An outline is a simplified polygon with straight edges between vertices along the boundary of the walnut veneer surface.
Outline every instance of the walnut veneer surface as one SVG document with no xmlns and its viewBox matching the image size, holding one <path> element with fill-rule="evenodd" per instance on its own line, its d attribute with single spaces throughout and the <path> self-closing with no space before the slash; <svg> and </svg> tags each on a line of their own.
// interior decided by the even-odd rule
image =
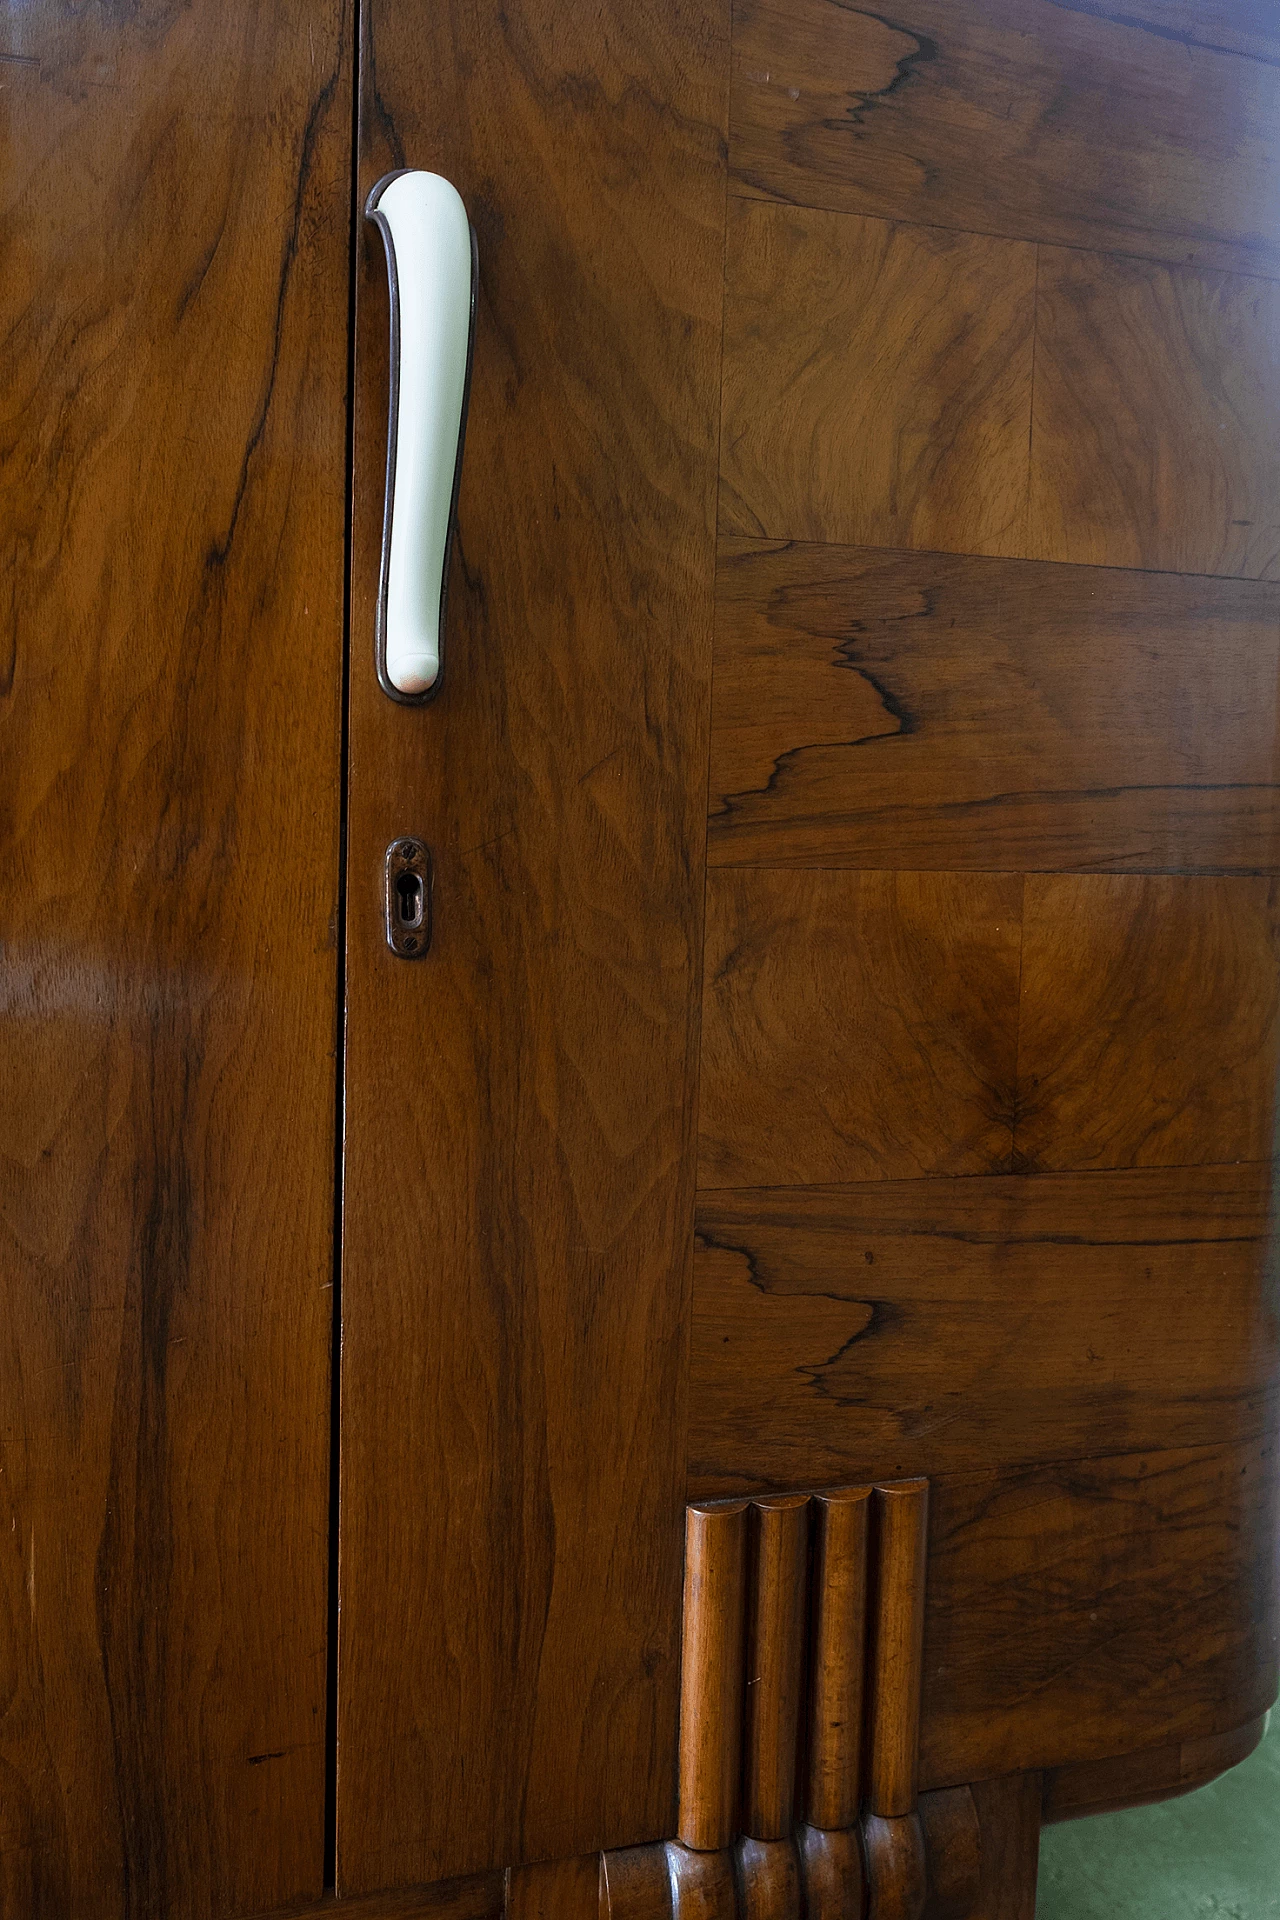
<svg viewBox="0 0 1280 1920">
<path fill-rule="evenodd" d="M 732 67 L 690 1448 L 691 1494 L 739 1495 L 888 1474 L 928 1474 L 932 1488 L 921 1739 L 921 1784 L 929 1788 L 1216 1736 L 1257 1716 L 1273 1697 L 1276 1322 L 1269 1274 L 1280 981 L 1277 763 L 1279 258 L 1263 186 L 1279 141 L 1276 25 L 1258 8 L 984 6 L 919 0 L 888 15 L 826 0 L 736 0 Z"/>
</svg>

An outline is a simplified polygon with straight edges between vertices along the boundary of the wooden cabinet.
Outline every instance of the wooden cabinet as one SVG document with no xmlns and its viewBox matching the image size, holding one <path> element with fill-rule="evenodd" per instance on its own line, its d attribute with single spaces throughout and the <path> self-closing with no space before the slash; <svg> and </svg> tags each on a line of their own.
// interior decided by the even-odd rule
<svg viewBox="0 0 1280 1920">
<path fill-rule="evenodd" d="M 1250 5 L 1144 0 L 1130 13 L 916 0 L 894 20 L 832 0 L 369 0 L 83 9 L 3 6 L 6 644 L 0 663 L 4 1027 L 0 1028 L 0 1913 L 15 1920 L 230 1920 L 348 1910 L 355 1920 L 793 1917 L 1031 1920 L 1039 1824 L 1193 1787 L 1245 1755 L 1276 1692 L 1273 1136 L 1280 997 L 1276 407 L 1280 33 Z M 390 373 L 386 266 L 364 199 L 396 167 L 443 172 L 467 202 L 481 273 L 441 695 L 421 708 L 387 699 L 373 666 Z M 410 962 L 384 938 L 384 855 L 407 835 L 432 854 L 433 940 Z"/>
</svg>

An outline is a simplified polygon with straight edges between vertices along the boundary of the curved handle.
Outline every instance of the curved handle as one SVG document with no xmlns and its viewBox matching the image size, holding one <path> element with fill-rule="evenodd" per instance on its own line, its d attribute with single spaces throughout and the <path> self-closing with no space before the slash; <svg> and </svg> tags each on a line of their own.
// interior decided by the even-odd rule
<svg viewBox="0 0 1280 1920">
<path fill-rule="evenodd" d="M 477 268 L 475 237 L 459 194 L 447 180 L 428 171 L 401 170 L 385 175 L 370 192 L 365 213 L 379 227 L 386 251 L 390 291 L 391 363 L 386 487 L 376 638 L 378 678 L 385 692 L 398 701 L 420 705 L 439 691 L 448 565 L 461 469 L 471 371 Z"/>
</svg>

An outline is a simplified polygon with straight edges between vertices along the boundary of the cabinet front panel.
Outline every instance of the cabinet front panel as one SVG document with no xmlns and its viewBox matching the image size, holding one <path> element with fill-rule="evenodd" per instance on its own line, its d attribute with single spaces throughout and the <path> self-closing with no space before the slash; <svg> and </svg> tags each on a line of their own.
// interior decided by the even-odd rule
<svg viewBox="0 0 1280 1920">
<path fill-rule="evenodd" d="M 323 1879 L 326 1571 L 342 578 L 349 51 L 338 4 L 207 4 L 75 9 L 40 1 L 0 8 L 0 59 L 7 126 L 3 186 L 5 616 L 0 678 L 4 1018 L 0 1057 L 0 1911 L 16 1920 L 219 1920 L 321 1890 Z"/>
</svg>

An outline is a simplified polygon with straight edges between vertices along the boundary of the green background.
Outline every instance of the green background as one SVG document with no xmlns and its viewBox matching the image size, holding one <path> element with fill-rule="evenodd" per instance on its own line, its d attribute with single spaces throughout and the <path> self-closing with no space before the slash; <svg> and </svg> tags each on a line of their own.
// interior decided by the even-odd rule
<svg viewBox="0 0 1280 1920">
<path fill-rule="evenodd" d="M 1245 1762 L 1202 1790 L 1159 1805 L 1047 1827 L 1042 1836 L 1036 1920 L 1275 1920 L 1280 1920 L 1280 1713 L 1276 1711 L 1261 1746 Z"/>
</svg>

